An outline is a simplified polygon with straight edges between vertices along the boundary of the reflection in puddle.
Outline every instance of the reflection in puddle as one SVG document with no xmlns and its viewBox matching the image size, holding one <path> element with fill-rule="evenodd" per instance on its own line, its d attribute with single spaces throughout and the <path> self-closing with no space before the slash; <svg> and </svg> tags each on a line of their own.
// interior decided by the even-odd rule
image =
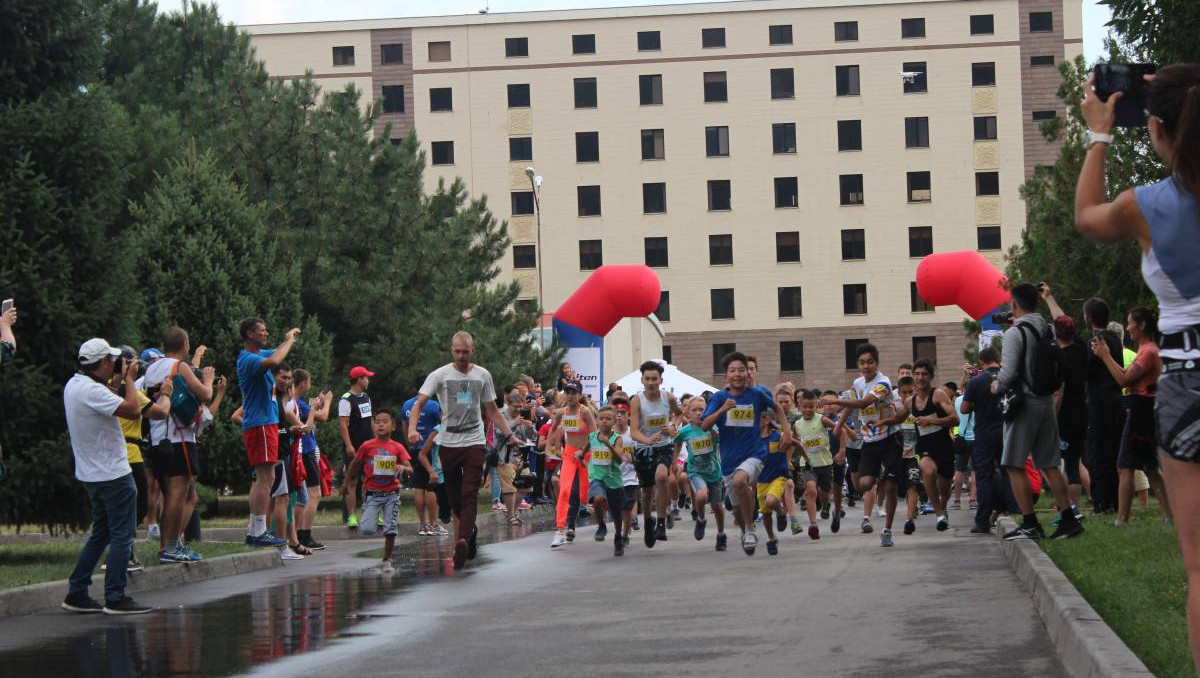
<svg viewBox="0 0 1200 678">
<path fill-rule="evenodd" d="M 365 569 L 348 573 L 312 577 L 195 606 L 162 610 L 140 617 L 108 621 L 104 627 L 73 635 L 38 641 L 25 648 L 0 653 L 4 676 L 159 677 L 221 676 L 235 674 L 282 657 L 317 650 L 330 643 L 347 641 L 364 634 L 349 630 L 361 622 L 385 616 L 358 611 L 421 581 L 454 576 L 449 538 L 398 546 L 393 558 L 397 571 L 392 575 L 382 575 L 370 560 L 363 560 Z M 481 528 L 480 542 L 485 543 L 521 538 L 546 527 L 542 524 Z"/>
</svg>

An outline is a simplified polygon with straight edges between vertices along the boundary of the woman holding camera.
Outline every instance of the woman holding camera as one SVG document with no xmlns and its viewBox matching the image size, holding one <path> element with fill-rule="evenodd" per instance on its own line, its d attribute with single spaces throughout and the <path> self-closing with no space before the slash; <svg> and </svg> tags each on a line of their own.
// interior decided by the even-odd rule
<svg viewBox="0 0 1200 678">
<path fill-rule="evenodd" d="M 1147 79 L 1146 100 L 1147 123 L 1154 149 L 1170 168 L 1173 176 L 1156 184 L 1126 190 L 1111 202 L 1106 202 L 1104 163 L 1117 103 L 1123 95 L 1116 92 L 1103 103 L 1092 88 L 1094 76 L 1087 82 L 1082 110 L 1088 129 L 1086 158 L 1076 187 L 1076 225 L 1080 232 L 1102 243 L 1134 238 L 1142 248 L 1142 276 L 1159 301 L 1160 356 L 1164 367 L 1159 381 L 1155 418 L 1159 454 L 1189 581 L 1188 615 L 1190 648 L 1200 672 L 1200 268 L 1195 263 L 1200 260 L 1200 63 L 1168 66 Z"/>
</svg>

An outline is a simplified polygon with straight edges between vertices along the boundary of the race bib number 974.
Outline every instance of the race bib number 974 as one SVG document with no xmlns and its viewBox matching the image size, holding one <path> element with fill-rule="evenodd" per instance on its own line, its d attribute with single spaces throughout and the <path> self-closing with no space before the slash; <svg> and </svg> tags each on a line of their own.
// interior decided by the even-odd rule
<svg viewBox="0 0 1200 678">
<path fill-rule="evenodd" d="M 747 405 L 742 405 L 729 410 L 726 417 L 726 426 L 737 426 L 746 427 L 753 426 L 755 415 L 753 406 Z"/>
</svg>

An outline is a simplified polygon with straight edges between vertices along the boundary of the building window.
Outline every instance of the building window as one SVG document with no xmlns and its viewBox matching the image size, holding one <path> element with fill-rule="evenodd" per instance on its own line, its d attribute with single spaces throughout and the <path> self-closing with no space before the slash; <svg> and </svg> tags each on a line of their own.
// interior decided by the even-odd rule
<svg viewBox="0 0 1200 678">
<path fill-rule="evenodd" d="M 525 314 L 533 314 L 539 311 L 537 299 L 528 298 L 526 299 L 517 299 L 514 304 L 515 311 Z"/>
<path fill-rule="evenodd" d="M 931 202 L 931 174 L 927 171 L 919 172 L 907 172 L 907 188 L 908 202 L 912 203 Z"/>
<path fill-rule="evenodd" d="M 850 41 L 858 41 L 858 21 L 843 21 L 834 23 L 835 42 Z"/>
<path fill-rule="evenodd" d="M 719 72 L 705 72 L 703 75 L 704 97 L 704 102 L 725 102 L 728 100 L 727 93 L 727 81 L 725 71 Z"/>
<path fill-rule="evenodd" d="M 577 186 L 578 216 L 582 217 L 597 216 L 601 216 L 601 193 L 600 186 L 597 185 Z"/>
<path fill-rule="evenodd" d="M 981 251 L 989 251 L 1002 249 L 1000 226 L 981 226 L 977 228 L 977 249 Z"/>
<path fill-rule="evenodd" d="M 710 265 L 714 266 L 719 265 L 732 265 L 733 261 L 732 238 L 732 234 L 714 234 L 709 236 L 709 253 Z"/>
<path fill-rule="evenodd" d="M 577 132 L 575 135 L 576 157 L 576 162 L 599 162 L 599 132 Z"/>
<path fill-rule="evenodd" d="M 399 64 L 404 63 L 403 49 L 404 45 L 400 43 L 394 44 L 385 44 L 381 45 L 381 49 L 380 56 L 382 65 Z"/>
<path fill-rule="evenodd" d="M 853 174 L 849 175 L 839 175 L 839 182 L 840 204 L 844 206 L 859 205 L 864 204 L 864 190 L 863 175 L 859 174 Z"/>
<path fill-rule="evenodd" d="M 725 28 L 706 28 L 702 29 L 702 48 L 720 48 L 726 46 Z"/>
<path fill-rule="evenodd" d="M 668 267 L 668 239 L 665 237 L 646 237 L 644 240 L 644 249 L 645 265 L 652 268 L 664 268 Z"/>
<path fill-rule="evenodd" d="M 797 152 L 796 135 L 796 127 L 795 123 L 774 123 L 772 128 L 773 154 L 793 154 Z"/>
<path fill-rule="evenodd" d="M 1053 12 L 1031 12 L 1029 15 L 1029 32 L 1053 32 Z"/>
<path fill-rule="evenodd" d="M 991 14 L 983 14 L 979 15 L 970 15 L 970 35 L 989 35 L 994 34 L 994 16 Z"/>
<path fill-rule="evenodd" d="M 921 226 L 917 227 L 910 227 L 908 240 L 909 244 L 909 254 L 910 258 L 918 258 L 926 256 L 933 252 L 932 231 L 932 227 L 928 226 Z"/>
<path fill-rule="evenodd" d="M 637 41 L 638 51 L 656 51 L 661 50 L 661 39 L 659 31 L 639 31 L 637 34 Z"/>
<path fill-rule="evenodd" d="M 978 141 L 985 140 L 995 140 L 997 137 L 997 118 L 994 116 L 979 116 L 974 118 L 974 140 Z"/>
<path fill-rule="evenodd" d="M 665 159 L 665 134 L 663 129 L 645 129 L 641 131 L 641 138 L 642 160 L 660 160 Z"/>
<path fill-rule="evenodd" d="M 794 70 L 791 68 L 779 68 L 770 70 L 771 99 L 791 99 L 795 98 Z"/>
<path fill-rule="evenodd" d="M 513 137 L 509 139 L 510 161 L 525 161 L 532 160 L 532 137 Z"/>
<path fill-rule="evenodd" d="M 844 340 L 845 369 L 849 371 L 858 371 L 857 354 L 858 347 L 869 342 L 867 338 L 849 339 Z"/>
<path fill-rule="evenodd" d="M 797 286 L 790 287 L 778 287 L 778 314 L 780 318 L 789 317 L 802 317 L 802 294 L 801 287 Z"/>
<path fill-rule="evenodd" d="M 725 157 L 729 155 L 729 138 L 727 126 L 714 126 L 710 127 L 706 127 L 705 135 L 706 141 L 706 155 L 709 157 Z"/>
<path fill-rule="evenodd" d="M 844 65 L 835 67 L 836 81 L 836 92 L 837 96 L 860 96 L 859 65 Z"/>
<path fill-rule="evenodd" d="M 595 34 L 578 34 L 572 36 L 572 53 L 576 55 L 587 54 L 595 54 L 596 50 L 596 43 Z"/>
<path fill-rule="evenodd" d="M 972 79 L 972 86 L 976 87 L 989 86 L 995 86 L 995 66 L 994 62 L 982 62 L 978 63 L 973 63 L 971 67 Z"/>
<path fill-rule="evenodd" d="M 862 141 L 861 120 L 837 120 L 838 146 L 838 151 L 862 151 Z"/>
<path fill-rule="evenodd" d="M 334 66 L 351 66 L 355 65 L 355 50 L 354 46 L 336 46 L 332 48 L 332 60 Z"/>
<path fill-rule="evenodd" d="M 721 343 L 712 345 L 713 355 L 713 375 L 723 374 L 725 370 L 723 369 L 722 364 L 724 357 L 736 351 L 736 343 Z"/>
<path fill-rule="evenodd" d="M 1032 121 L 1042 121 L 1057 119 L 1057 111 L 1051 110 L 1038 110 L 1036 111 L 1032 111 L 1031 115 Z"/>
<path fill-rule="evenodd" d="M 1052 55 L 1043 55 L 1039 56 L 1030 56 L 1030 64 L 1032 67 L 1047 66 L 1054 66 L 1055 62 L 1055 57 Z"/>
<path fill-rule="evenodd" d="M 595 240 L 579 240 L 579 265 L 581 270 L 594 270 L 603 265 L 602 241 L 597 239 Z"/>
<path fill-rule="evenodd" d="M 513 245 L 513 269 L 531 269 L 537 267 L 536 256 L 536 249 L 535 245 Z"/>
<path fill-rule="evenodd" d="M 781 372 L 800 372 L 804 371 L 804 341 L 783 341 L 779 343 Z"/>
<path fill-rule="evenodd" d="M 513 191 L 511 194 L 511 212 L 512 216 L 529 215 L 534 215 L 535 203 L 534 196 L 532 191 Z"/>
<path fill-rule="evenodd" d="M 433 62 L 446 62 L 451 61 L 451 42 L 447 41 L 439 41 L 435 42 L 429 42 L 427 46 L 428 50 L 428 61 Z"/>
<path fill-rule="evenodd" d="M 776 253 L 777 263 L 796 263 L 800 262 L 800 240 L 798 231 L 789 231 L 785 232 L 776 232 Z"/>
<path fill-rule="evenodd" d="M 528 37 L 516 37 L 514 38 L 505 38 L 505 56 L 510 58 L 513 57 L 529 57 L 528 46 Z"/>
<path fill-rule="evenodd" d="M 913 356 L 913 361 L 924 360 L 928 360 L 936 364 L 937 360 L 936 337 L 928 336 L 912 338 Z"/>
<path fill-rule="evenodd" d="M 902 64 L 902 70 L 905 74 L 903 81 L 903 89 L 904 93 L 923 93 L 928 91 L 927 72 L 927 67 L 926 62 L 906 62 Z"/>
<path fill-rule="evenodd" d="M 788 45 L 793 44 L 793 34 L 792 25 L 769 25 L 769 45 Z"/>
<path fill-rule="evenodd" d="M 995 196 L 1000 194 L 998 172 L 991 171 L 989 172 L 975 172 L 976 186 L 976 196 Z"/>
<path fill-rule="evenodd" d="M 861 260 L 865 259 L 865 231 L 862 229 L 843 229 L 841 232 L 841 241 L 842 259 L 846 261 L 855 260 Z"/>
<path fill-rule="evenodd" d="M 662 345 L 662 360 L 668 364 L 673 364 L 672 357 L 672 349 L 670 345 Z"/>
<path fill-rule="evenodd" d="M 643 212 L 647 214 L 666 213 L 666 183 L 659 183 L 643 183 Z"/>
<path fill-rule="evenodd" d="M 432 112 L 445 111 L 453 111 L 453 101 L 452 88 L 432 88 L 429 90 L 430 102 L 430 109 Z"/>
<path fill-rule="evenodd" d="M 734 296 L 734 289 L 730 288 L 710 289 L 711 315 L 711 319 L 715 320 L 724 319 L 732 319 L 735 317 Z"/>
<path fill-rule="evenodd" d="M 507 87 L 508 108 L 526 108 L 531 106 L 530 88 L 530 84 L 509 84 Z"/>
<path fill-rule="evenodd" d="M 929 147 L 929 122 L 927 117 L 907 117 L 905 120 L 905 138 L 906 148 L 925 148 Z"/>
<path fill-rule="evenodd" d="M 454 141 L 435 141 L 431 143 L 431 161 L 432 165 L 454 165 Z"/>
<path fill-rule="evenodd" d="M 865 315 L 867 312 L 867 288 L 866 284 L 845 284 L 843 287 L 843 300 L 844 314 L 849 315 Z"/>
<path fill-rule="evenodd" d="M 923 38 L 926 36 L 925 27 L 925 18 L 906 18 L 901 20 L 901 38 Z"/>
<path fill-rule="evenodd" d="M 597 107 L 597 83 L 596 78 L 576 78 L 574 81 L 574 102 L 575 108 L 593 108 Z"/>
<path fill-rule="evenodd" d="M 708 202 L 708 207 L 709 211 L 725 211 L 731 209 L 731 182 L 728 180 L 710 180 L 707 182 Z"/>
<path fill-rule="evenodd" d="M 776 177 L 774 180 L 775 208 L 794 208 L 798 207 L 798 181 L 797 177 Z"/>
<path fill-rule="evenodd" d="M 661 74 L 639 75 L 640 105 L 661 105 L 663 102 L 663 83 Z"/>
<path fill-rule="evenodd" d="M 404 85 L 385 85 L 381 87 L 382 93 L 382 101 L 383 113 L 402 113 L 405 111 L 404 90 Z"/>
<path fill-rule="evenodd" d="M 400 146 L 403 144 L 404 138 L 402 137 L 392 137 L 388 139 L 392 146 Z"/>
<path fill-rule="evenodd" d="M 921 313 L 932 312 L 935 310 L 933 306 L 927 303 L 919 294 L 916 281 L 910 283 L 910 296 L 911 312 L 916 313 Z"/>
<path fill-rule="evenodd" d="M 661 291 L 659 303 L 654 313 L 657 318 L 661 321 L 666 322 L 671 320 L 671 316 L 670 295 L 669 291 Z"/>
</svg>

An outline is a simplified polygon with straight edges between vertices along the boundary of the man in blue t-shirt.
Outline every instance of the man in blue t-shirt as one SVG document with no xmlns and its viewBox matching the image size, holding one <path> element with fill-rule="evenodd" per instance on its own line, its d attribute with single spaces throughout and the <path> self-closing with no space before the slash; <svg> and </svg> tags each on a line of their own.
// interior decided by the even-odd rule
<svg viewBox="0 0 1200 678">
<path fill-rule="evenodd" d="M 414 501 L 419 525 L 418 536 L 444 536 L 449 533 L 435 519 L 439 511 L 439 507 L 435 489 L 437 482 L 431 483 L 428 471 L 423 464 L 413 463 L 412 482 L 414 490 Z M 404 403 L 401 412 L 402 427 L 400 433 L 400 439 L 408 439 L 408 433 L 414 426 L 420 437 L 420 446 L 413 449 L 420 450 L 441 422 L 441 407 L 435 399 L 426 400 L 418 414 L 411 412 L 418 399 L 414 396 Z"/>
<path fill-rule="evenodd" d="M 270 335 L 263 319 L 251 316 L 240 323 L 240 335 L 245 344 L 235 363 L 242 397 L 242 430 L 249 463 L 256 475 L 249 494 L 250 518 L 246 543 L 253 546 L 287 546 L 287 540 L 278 538 L 267 532 L 266 517 L 271 501 L 275 465 L 278 460 L 278 411 L 274 390 L 272 370 L 282 364 L 293 346 L 300 329 L 294 328 L 288 331 L 283 342 L 274 350 L 264 349 Z"/>
<path fill-rule="evenodd" d="M 764 413 L 780 422 L 782 429 L 782 445 L 790 444 L 790 433 L 785 413 L 767 390 L 749 385 L 748 358 L 738 351 L 725 356 L 722 361 L 727 383 L 726 389 L 713 395 L 703 415 L 702 429 L 709 431 L 718 425 L 721 436 L 721 463 L 726 493 L 733 498 L 735 523 L 742 529 L 742 547 L 747 555 L 753 555 L 758 542 L 754 519 L 755 497 L 753 485 L 763 469 L 767 442 L 761 437 L 761 423 Z"/>
</svg>

